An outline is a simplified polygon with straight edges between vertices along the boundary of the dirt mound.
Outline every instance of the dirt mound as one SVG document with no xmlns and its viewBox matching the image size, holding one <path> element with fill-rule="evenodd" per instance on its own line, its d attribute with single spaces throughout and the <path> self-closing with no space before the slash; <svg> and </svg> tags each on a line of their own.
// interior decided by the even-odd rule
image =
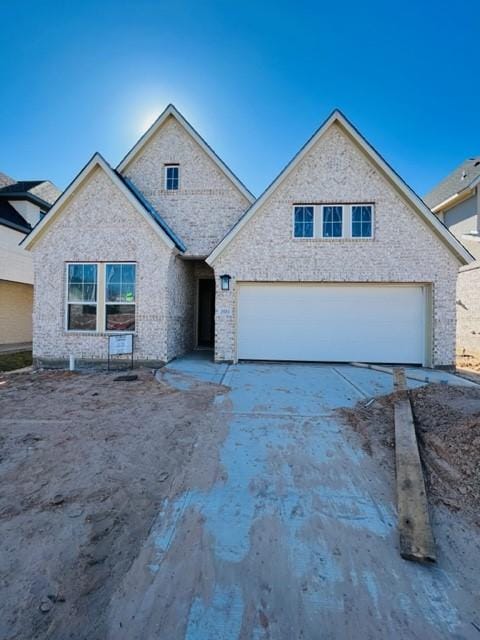
<svg viewBox="0 0 480 640">
<path fill-rule="evenodd" d="M 472 387 L 462 387 L 432 384 L 410 392 L 421 457 L 425 468 L 429 500 L 445 504 L 450 508 L 472 519 L 480 526 L 479 510 L 480 506 L 480 389 Z M 364 449 L 372 455 L 378 456 L 381 462 L 390 466 L 394 465 L 394 436 L 393 405 L 396 395 L 391 394 L 379 398 L 368 407 L 361 403 L 351 410 L 342 410 L 343 416 L 352 427 L 364 437 Z M 385 449 L 389 449 L 391 454 L 385 454 Z"/>
</svg>

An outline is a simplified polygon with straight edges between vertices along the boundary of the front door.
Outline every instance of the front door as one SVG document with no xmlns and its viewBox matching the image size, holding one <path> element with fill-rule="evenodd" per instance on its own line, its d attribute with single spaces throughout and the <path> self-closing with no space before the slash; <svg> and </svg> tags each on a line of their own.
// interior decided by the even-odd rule
<svg viewBox="0 0 480 640">
<path fill-rule="evenodd" d="M 198 285 L 198 346 L 213 347 L 214 343 L 214 326 L 215 304 L 215 279 L 200 279 Z"/>
</svg>

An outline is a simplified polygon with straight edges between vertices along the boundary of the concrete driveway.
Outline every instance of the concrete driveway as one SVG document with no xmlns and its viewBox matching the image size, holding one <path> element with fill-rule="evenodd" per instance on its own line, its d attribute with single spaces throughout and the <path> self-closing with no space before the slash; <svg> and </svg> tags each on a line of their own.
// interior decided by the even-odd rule
<svg viewBox="0 0 480 640">
<path fill-rule="evenodd" d="M 215 365 L 199 355 L 176 361 L 161 371 L 162 382 L 186 392 L 197 392 L 202 384 L 225 384 L 231 391 L 219 391 L 212 409 L 212 431 L 199 438 L 190 469 L 180 469 L 172 487 L 172 500 L 165 503 L 141 552 L 112 601 L 109 614 L 109 639 L 121 640 L 160 638 L 167 640 L 285 640 L 329 638 L 392 638 L 399 639 L 480 638 L 478 536 L 444 510 L 435 509 L 435 528 L 439 559 L 437 566 L 422 566 L 402 560 L 398 553 L 395 507 L 394 480 L 383 466 L 363 451 L 359 440 L 334 411 L 340 407 L 350 407 L 363 398 L 391 392 L 392 378 L 384 373 L 342 365 L 264 364 Z M 447 374 L 431 371 L 431 378 L 459 382 Z"/>
</svg>

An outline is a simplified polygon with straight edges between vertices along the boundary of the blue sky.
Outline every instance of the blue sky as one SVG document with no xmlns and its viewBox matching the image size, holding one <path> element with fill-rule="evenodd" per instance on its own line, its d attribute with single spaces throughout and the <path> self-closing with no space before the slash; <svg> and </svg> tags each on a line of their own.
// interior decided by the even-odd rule
<svg viewBox="0 0 480 640">
<path fill-rule="evenodd" d="M 1 0 L 0 67 L 0 170 L 18 179 L 50 178 L 63 189 L 97 149 L 115 166 L 153 119 L 171 101 L 257 196 L 332 110 L 338 106 L 401 175 L 421 195 L 467 157 L 480 154 L 479 102 L 480 2 L 471 0 L 406 1 L 399 3 L 382 1 L 274 2 L 104 0 L 13 2 Z"/>
</svg>

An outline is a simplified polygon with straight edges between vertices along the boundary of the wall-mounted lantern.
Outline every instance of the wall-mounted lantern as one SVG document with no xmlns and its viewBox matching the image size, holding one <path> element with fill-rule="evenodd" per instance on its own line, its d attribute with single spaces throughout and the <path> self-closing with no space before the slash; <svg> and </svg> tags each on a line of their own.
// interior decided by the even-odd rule
<svg viewBox="0 0 480 640">
<path fill-rule="evenodd" d="M 225 291 L 229 291 L 230 285 L 231 276 L 227 274 L 225 274 L 220 276 L 221 288 L 221 290 Z"/>
</svg>

